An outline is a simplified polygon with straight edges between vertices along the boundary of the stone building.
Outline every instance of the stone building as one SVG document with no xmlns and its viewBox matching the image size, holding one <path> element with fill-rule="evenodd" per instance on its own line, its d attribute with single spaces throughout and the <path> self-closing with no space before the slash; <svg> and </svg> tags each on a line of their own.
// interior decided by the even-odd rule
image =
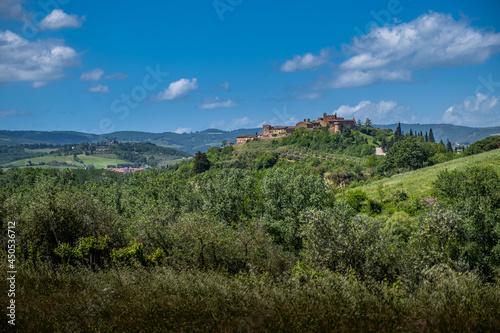
<svg viewBox="0 0 500 333">
<path fill-rule="evenodd" d="M 328 127 L 328 131 L 331 133 L 342 132 L 343 128 L 347 127 L 354 130 L 357 128 L 355 119 L 345 119 L 342 117 L 338 117 L 336 113 L 332 115 L 328 115 L 324 112 L 322 117 L 315 120 L 305 119 L 301 122 L 299 122 L 294 126 L 283 126 L 275 127 L 271 125 L 263 125 L 263 130 L 261 134 L 257 135 L 243 135 L 237 137 L 237 144 L 247 143 L 246 142 L 255 138 L 268 139 L 276 138 L 286 136 L 291 134 L 298 128 L 304 128 L 310 130 L 320 130 L 324 127 Z"/>
<path fill-rule="evenodd" d="M 250 140 L 257 138 L 257 135 L 240 135 L 242 136 L 237 136 L 237 140 L 236 144 L 241 144 L 245 143 Z"/>
</svg>

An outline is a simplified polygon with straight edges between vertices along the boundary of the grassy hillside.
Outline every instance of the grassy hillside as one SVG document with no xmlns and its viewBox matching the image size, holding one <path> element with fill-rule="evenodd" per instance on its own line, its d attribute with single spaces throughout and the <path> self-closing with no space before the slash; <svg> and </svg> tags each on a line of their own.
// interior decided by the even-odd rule
<svg viewBox="0 0 500 333">
<path fill-rule="evenodd" d="M 437 175 L 442 171 L 446 169 L 450 170 L 462 170 L 468 167 L 477 166 L 489 166 L 494 167 L 495 171 L 500 172 L 500 148 L 492 151 L 470 156 L 468 156 L 414 171 L 395 175 L 391 177 L 371 182 L 358 188 L 366 192 L 371 199 L 380 199 L 380 196 L 387 197 L 398 190 L 405 190 L 410 196 L 423 197 L 427 197 L 432 195 L 433 182 L 437 179 Z"/>
<path fill-rule="evenodd" d="M 75 161 L 72 155 L 66 156 L 54 156 L 52 155 L 33 158 L 29 159 L 33 165 L 39 166 L 41 162 L 47 165 L 51 163 L 49 162 L 55 161 L 59 163 L 65 163 L 71 167 L 78 167 L 82 168 L 90 164 L 94 164 L 95 168 L 107 168 L 108 165 L 127 164 L 130 162 L 121 159 L 90 156 L 88 156 L 81 154 L 77 156 L 84 162 L 83 164 Z M 15 167 L 22 167 L 26 166 L 26 161 L 28 160 L 22 159 L 8 164 Z"/>
</svg>

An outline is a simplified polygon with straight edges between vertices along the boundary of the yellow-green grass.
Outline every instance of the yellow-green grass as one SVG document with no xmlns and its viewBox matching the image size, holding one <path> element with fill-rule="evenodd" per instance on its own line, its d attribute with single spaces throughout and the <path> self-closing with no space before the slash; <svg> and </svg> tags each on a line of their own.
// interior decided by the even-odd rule
<svg viewBox="0 0 500 333">
<path fill-rule="evenodd" d="M 49 153 L 53 151 L 57 150 L 57 148 L 47 148 L 31 149 L 25 148 L 25 152 L 30 152 L 37 153 L 35 152 L 44 153 Z"/>
<path fill-rule="evenodd" d="M 380 200 L 381 193 L 383 198 L 389 198 L 396 190 L 403 190 L 413 197 L 427 197 L 432 196 L 433 187 L 439 173 L 445 170 L 463 170 L 469 167 L 478 166 L 490 166 L 494 168 L 496 172 L 500 173 L 500 148 L 492 151 L 470 156 L 459 158 L 454 160 L 413 171 L 395 175 L 391 177 L 371 182 L 358 188 L 366 192 L 369 198 Z"/>
<path fill-rule="evenodd" d="M 60 163 L 66 163 L 72 165 L 78 166 L 82 166 L 81 163 L 75 162 L 72 155 L 64 156 L 56 156 L 50 155 L 48 156 L 37 157 L 35 158 L 23 159 L 8 163 L 5 165 L 10 165 L 18 167 L 26 166 L 26 161 L 31 161 L 33 165 L 34 164 L 38 164 L 41 162 L 43 162 L 47 164 L 51 162 L 52 161 L 56 161 Z"/>
<path fill-rule="evenodd" d="M 77 156 L 85 163 L 83 164 L 75 161 L 72 155 L 62 156 L 56 156 L 52 155 L 20 160 L 5 164 L 4 166 L 9 165 L 16 167 L 22 167 L 26 166 L 26 161 L 29 160 L 33 164 L 38 167 L 41 162 L 48 164 L 53 161 L 56 161 L 60 163 L 65 163 L 70 166 L 79 167 L 84 167 L 93 164 L 95 168 L 102 169 L 107 168 L 108 165 L 126 164 L 130 164 L 130 162 L 120 159 L 89 156 L 82 154 Z"/>
<path fill-rule="evenodd" d="M 103 169 L 107 168 L 108 165 L 127 164 L 131 164 L 131 162 L 125 160 L 113 158 L 107 158 L 101 157 L 89 156 L 82 154 L 77 156 L 84 162 L 84 163 L 87 167 L 89 164 L 93 164 L 95 168 L 99 169 Z"/>
</svg>

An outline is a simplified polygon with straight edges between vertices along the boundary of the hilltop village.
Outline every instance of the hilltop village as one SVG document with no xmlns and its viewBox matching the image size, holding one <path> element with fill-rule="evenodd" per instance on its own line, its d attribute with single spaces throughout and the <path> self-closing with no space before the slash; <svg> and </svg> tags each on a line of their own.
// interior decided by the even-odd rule
<svg viewBox="0 0 500 333">
<path fill-rule="evenodd" d="M 289 135 L 299 128 L 304 128 L 310 130 L 322 129 L 324 127 L 328 127 L 328 131 L 331 133 L 342 132 L 343 127 L 347 127 L 354 130 L 357 128 L 355 119 L 345 119 L 342 117 L 338 117 L 336 113 L 332 115 L 328 115 L 324 112 L 322 117 L 321 117 L 316 120 L 310 121 L 310 118 L 305 119 L 301 122 L 297 122 L 295 126 L 284 126 L 274 127 L 270 125 L 263 125 L 263 129 L 262 133 L 254 135 L 244 135 L 238 136 L 236 144 L 242 144 L 257 138 L 262 139 L 273 139 Z"/>
</svg>

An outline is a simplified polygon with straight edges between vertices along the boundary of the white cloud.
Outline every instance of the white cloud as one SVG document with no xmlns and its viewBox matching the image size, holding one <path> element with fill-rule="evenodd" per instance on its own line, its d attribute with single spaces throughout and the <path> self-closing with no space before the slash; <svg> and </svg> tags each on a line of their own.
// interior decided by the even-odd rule
<svg viewBox="0 0 500 333">
<path fill-rule="evenodd" d="M 242 128 L 246 128 L 255 126 L 256 122 L 255 120 L 252 120 L 247 117 L 242 117 L 244 118 L 235 118 L 230 121 L 231 122 L 227 122 L 224 120 L 217 120 L 212 122 L 210 126 L 211 128 L 215 128 L 228 131 Z"/>
<path fill-rule="evenodd" d="M 408 108 L 403 106 L 398 105 L 395 101 L 385 101 L 383 100 L 378 103 L 374 103 L 367 100 L 363 100 L 354 106 L 347 105 L 343 105 L 332 112 L 337 114 L 337 115 L 348 119 L 352 118 L 359 119 L 364 122 L 367 117 L 374 123 L 379 124 L 389 124 L 391 123 L 408 121 L 407 115 L 408 113 Z"/>
<path fill-rule="evenodd" d="M 21 20 L 25 15 L 26 17 L 26 13 L 23 9 L 21 3 L 23 2 L 20 0 L 0 0 L 0 15 L 8 19 L 10 19 Z"/>
<path fill-rule="evenodd" d="M 55 9 L 49 14 L 40 22 L 39 27 L 43 30 L 55 30 L 65 28 L 77 28 L 81 26 L 85 20 L 85 16 L 79 17 L 76 15 L 70 15 L 66 14 L 63 10 L 59 9 Z"/>
<path fill-rule="evenodd" d="M 116 73 L 110 74 L 105 76 L 105 79 L 110 80 L 123 80 L 127 78 L 128 78 L 128 74 L 117 72 Z"/>
<path fill-rule="evenodd" d="M 94 93 L 102 93 L 106 94 L 110 93 L 109 87 L 106 85 L 95 85 L 88 88 L 87 91 Z"/>
<path fill-rule="evenodd" d="M 217 92 L 215 91 L 221 90 L 230 91 L 230 89 L 229 82 L 225 81 L 227 82 L 223 82 L 216 87 L 213 87 L 211 90 L 212 93 Z"/>
<path fill-rule="evenodd" d="M 350 44 L 343 49 L 347 59 L 339 64 L 333 75 L 332 79 L 316 83 L 316 87 L 321 89 L 330 88 L 334 89 L 366 86 L 386 82 L 412 82 L 414 71 L 438 67 L 457 67 L 483 63 L 500 51 L 500 33 L 471 26 L 467 19 L 456 20 L 450 15 L 446 15 L 441 13 L 429 12 L 418 17 L 410 22 L 389 24 L 382 27 L 373 26 L 370 32 L 352 40 Z M 297 57 L 290 61 L 289 71 L 297 70 L 301 64 L 313 63 L 315 58 L 308 54 L 309 62 Z"/>
<path fill-rule="evenodd" d="M 411 72 L 406 70 L 397 70 L 393 71 L 383 70 L 369 70 L 367 71 L 355 70 L 350 71 L 340 72 L 336 78 L 331 83 L 331 88 L 344 88 L 359 87 L 366 86 L 382 82 L 386 82 L 390 81 L 397 82 L 406 82 L 411 80 Z"/>
<path fill-rule="evenodd" d="M 173 132 L 179 134 L 185 133 L 188 133 L 192 131 L 191 128 L 180 128 L 182 127 L 179 128 Z"/>
<path fill-rule="evenodd" d="M 156 99 L 160 101 L 167 100 L 174 100 L 183 97 L 187 95 L 192 91 L 198 89 L 198 84 L 196 78 L 188 79 L 183 78 L 179 80 L 170 83 L 168 88 L 164 89 L 164 91 L 160 92 L 156 95 Z"/>
<path fill-rule="evenodd" d="M 33 88 L 39 88 L 43 87 L 47 85 L 47 82 L 39 81 L 35 81 L 37 82 L 33 82 L 32 85 Z"/>
<path fill-rule="evenodd" d="M 285 63 L 280 66 L 280 72 L 292 72 L 310 70 L 314 70 L 328 63 L 330 58 L 330 53 L 329 48 L 321 49 L 319 56 L 316 56 L 311 53 L 307 53 L 303 55 L 295 55 L 291 60 L 287 60 Z"/>
<path fill-rule="evenodd" d="M 0 82 L 32 81 L 37 82 L 47 82 L 57 80 L 65 76 L 63 68 L 73 67 L 79 63 L 79 57 L 75 50 L 69 47 L 64 45 L 64 41 L 56 39 L 39 40 L 31 42 L 16 34 L 8 30 L 4 31 L 0 31 Z"/>
<path fill-rule="evenodd" d="M 96 81 L 100 80 L 104 72 L 102 69 L 98 68 L 95 69 L 87 72 L 83 72 L 80 77 L 80 80 L 87 81 Z"/>
<path fill-rule="evenodd" d="M 318 92 L 311 92 L 309 93 L 299 94 L 295 96 L 295 99 L 298 100 L 315 100 L 321 98 L 322 96 L 323 95 Z"/>
<path fill-rule="evenodd" d="M 10 116 L 26 116 L 30 115 L 30 112 L 22 110 L 20 111 L 16 109 L 11 109 L 9 110 L 0 110 L 0 118 L 4 118 Z"/>
<path fill-rule="evenodd" d="M 210 98 L 206 98 L 201 102 L 199 103 L 197 107 L 201 109 L 210 109 L 223 108 L 227 108 L 236 107 L 237 105 L 234 101 L 230 100 L 223 100 L 218 97 L 213 98 L 209 97 Z"/>
<path fill-rule="evenodd" d="M 469 99 L 460 104 L 455 104 L 451 106 L 442 114 L 442 122 L 458 125 L 471 126 L 496 126 L 500 125 L 500 108 L 499 97 L 493 96 L 489 97 L 478 92 L 475 99 Z"/>
</svg>

